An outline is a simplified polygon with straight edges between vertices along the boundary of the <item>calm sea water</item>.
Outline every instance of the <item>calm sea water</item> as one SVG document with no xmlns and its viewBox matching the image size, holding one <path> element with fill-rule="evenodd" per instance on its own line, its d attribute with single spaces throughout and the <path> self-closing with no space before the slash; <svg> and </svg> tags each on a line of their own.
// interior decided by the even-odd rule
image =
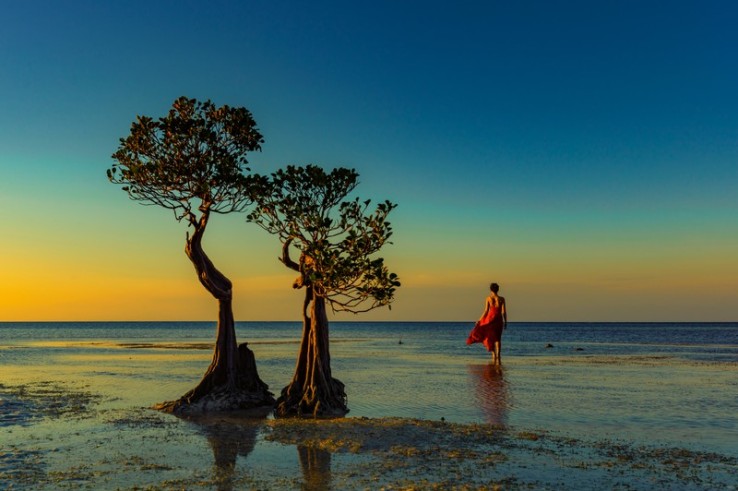
<svg viewBox="0 0 738 491">
<path fill-rule="evenodd" d="M 465 346 L 471 323 L 429 323 L 335 322 L 331 324 L 332 374 L 345 383 L 352 416 L 397 416 L 465 422 L 486 422 L 523 430 L 528 429 L 593 439 L 622 439 L 650 444 L 666 444 L 738 454 L 738 323 L 511 323 L 503 338 L 503 363 L 499 369 L 488 364 L 488 355 L 481 345 Z M 43 380 L 79 382 L 116 400 L 119 407 L 143 407 L 180 396 L 200 379 L 210 360 L 215 324 L 204 322 L 108 323 L 0 323 L 0 384 L 11 385 Z M 299 322 L 244 322 L 237 325 L 239 342 L 248 342 L 255 353 L 260 374 L 276 395 L 291 377 L 300 333 Z"/>
<path fill-rule="evenodd" d="M 562 351 L 580 348 L 588 354 L 609 354 L 613 355 L 656 354 L 673 356 L 685 359 L 715 361 L 738 361 L 738 323 L 511 323 L 504 336 L 505 352 L 513 356 L 559 355 Z M 108 340 L 122 342 L 213 342 L 214 323 L 208 322 L 42 322 L 6 323 L 0 322 L 0 346 L 22 345 L 31 342 L 85 340 Z M 471 326 L 469 322 L 331 322 L 331 340 L 342 341 L 356 339 L 385 343 L 392 340 L 429 352 L 452 353 L 459 356 L 477 357 L 478 353 L 464 345 L 464 340 Z M 300 322 L 238 322 L 237 329 L 240 341 L 267 342 L 296 340 L 300 333 Z M 546 344 L 555 344 L 554 350 L 542 352 Z"/>
</svg>

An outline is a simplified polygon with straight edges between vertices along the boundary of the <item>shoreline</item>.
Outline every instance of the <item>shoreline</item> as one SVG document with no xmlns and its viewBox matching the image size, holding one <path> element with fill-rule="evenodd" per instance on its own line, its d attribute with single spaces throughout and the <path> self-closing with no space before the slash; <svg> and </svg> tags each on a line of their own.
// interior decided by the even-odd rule
<svg viewBox="0 0 738 491">
<path fill-rule="evenodd" d="M 671 446 L 645 446 L 626 441 L 601 439 L 583 440 L 541 431 L 473 423 L 467 424 L 398 417 L 352 417 L 318 420 L 244 418 L 234 414 L 213 414 L 200 418 L 181 418 L 142 407 L 116 407 L 115 401 L 96 393 L 84 385 L 42 381 L 17 385 L 0 385 L 0 406 L 6 410 L 0 424 L 0 482 L 8 483 L 10 489 L 45 489 L 70 488 L 106 489 L 143 487 L 149 489 L 380 489 L 541 489 L 568 488 L 589 489 L 622 487 L 628 489 L 677 488 L 735 489 L 738 478 L 738 457 Z M 7 414 L 15 414 L 21 419 L 12 420 Z"/>
</svg>

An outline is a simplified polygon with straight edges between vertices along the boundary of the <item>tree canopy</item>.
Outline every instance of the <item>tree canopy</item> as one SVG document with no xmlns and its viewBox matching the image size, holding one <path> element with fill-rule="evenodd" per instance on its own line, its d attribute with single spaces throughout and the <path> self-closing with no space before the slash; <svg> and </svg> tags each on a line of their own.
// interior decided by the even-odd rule
<svg viewBox="0 0 738 491">
<path fill-rule="evenodd" d="M 358 184 L 358 174 L 354 169 L 338 168 L 328 172 L 315 165 L 289 166 L 272 174 L 270 179 L 262 178 L 254 199 L 257 205 L 247 218 L 279 238 L 283 245 L 282 263 L 301 272 L 301 278 L 295 286 L 300 287 L 299 281 L 311 283 L 315 294 L 325 298 L 334 311 L 363 312 L 391 303 L 396 289 L 400 284 L 397 275 L 389 272 L 383 258 L 374 256 L 389 240 L 393 231 L 387 216 L 397 206 L 389 201 L 380 202 L 374 210 L 370 211 L 371 200 L 346 199 Z M 290 246 L 300 250 L 299 263 L 292 261 L 289 254 Z"/>
<path fill-rule="evenodd" d="M 120 139 L 120 148 L 112 155 L 116 161 L 108 172 L 110 182 L 121 184 L 130 197 L 145 204 L 156 205 L 172 210 L 179 221 L 185 218 L 194 225 L 197 219 L 194 210 L 222 213 L 242 211 L 248 203 L 249 188 L 247 152 L 260 150 L 263 139 L 250 112 L 242 107 L 216 106 L 210 101 L 201 102 L 191 98 L 181 97 L 175 100 L 167 116 L 155 120 L 146 116 L 138 116 L 131 126 L 130 135 Z"/>
</svg>

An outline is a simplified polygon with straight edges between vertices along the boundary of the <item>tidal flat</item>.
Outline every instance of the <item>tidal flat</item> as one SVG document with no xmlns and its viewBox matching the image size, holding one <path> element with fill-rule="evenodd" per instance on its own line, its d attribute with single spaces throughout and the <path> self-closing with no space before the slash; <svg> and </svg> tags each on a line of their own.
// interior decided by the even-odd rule
<svg viewBox="0 0 738 491">
<path fill-rule="evenodd" d="M 84 383 L 34 382 L 0 386 L 0 443 L 0 487 L 4 489 L 339 489 L 614 489 L 735 489 L 738 482 L 738 457 L 666 446 L 645 446 L 603 439 L 581 440 L 537 430 L 522 431 L 489 424 L 465 424 L 395 417 L 351 417 L 326 420 L 256 419 L 235 414 L 216 414 L 188 420 L 142 407 L 119 407 L 119 400 L 98 394 Z"/>
<path fill-rule="evenodd" d="M 502 368 L 488 364 L 485 353 L 463 346 L 464 324 L 413 325 L 353 324 L 335 328 L 332 348 L 334 376 L 345 382 L 351 411 L 346 418 L 323 420 L 279 420 L 235 414 L 212 414 L 205 417 L 185 419 L 149 409 L 156 403 L 177 397 L 196 384 L 211 360 L 212 332 L 207 325 L 164 324 L 76 324 L 6 327 L 0 343 L 0 489 L 174 489 L 315 489 L 632 489 L 738 489 L 737 343 L 733 340 L 734 326 L 717 326 L 721 344 L 674 344 L 674 326 L 636 326 L 628 343 L 606 337 L 612 332 L 622 336 L 624 326 L 603 326 L 595 339 L 585 339 L 592 326 L 571 326 L 571 342 L 564 326 L 521 326 L 511 332 Z M 296 348 L 295 325 L 249 325 L 238 336 L 253 345 L 261 377 L 276 394 L 291 379 Z M 668 345 L 652 330 L 669 328 Z"/>
</svg>

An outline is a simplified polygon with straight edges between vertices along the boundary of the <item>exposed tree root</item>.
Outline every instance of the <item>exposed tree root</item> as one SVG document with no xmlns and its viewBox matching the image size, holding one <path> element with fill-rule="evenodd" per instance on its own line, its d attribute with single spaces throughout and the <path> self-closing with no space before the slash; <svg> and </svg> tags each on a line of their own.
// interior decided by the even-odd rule
<svg viewBox="0 0 738 491">
<path fill-rule="evenodd" d="M 294 386 L 294 384 L 284 388 L 275 408 L 275 417 L 325 417 L 329 418 L 345 416 L 349 411 L 347 404 L 347 397 L 344 390 L 344 384 L 337 379 L 331 378 L 322 389 L 313 385 L 303 388 Z"/>
<path fill-rule="evenodd" d="M 191 390 L 177 400 L 155 404 L 154 409 L 177 414 L 195 414 L 200 413 L 245 410 L 273 407 L 275 401 L 267 386 L 258 376 L 253 353 L 244 342 L 238 348 L 238 369 L 235 377 L 226 374 L 222 363 L 217 364 L 215 359 L 197 387 Z"/>
</svg>

